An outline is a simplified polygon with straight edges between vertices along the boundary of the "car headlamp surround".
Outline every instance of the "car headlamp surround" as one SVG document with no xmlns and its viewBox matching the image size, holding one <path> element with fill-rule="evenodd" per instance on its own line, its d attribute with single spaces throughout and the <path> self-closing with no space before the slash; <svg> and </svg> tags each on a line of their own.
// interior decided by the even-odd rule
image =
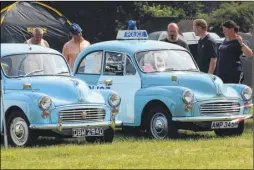
<svg viewBox="0 0 254 170">
<path fill-rule="evenodd" d="M 51 101 L 50 97 L 46 96 L 43 96 L 39 101 L 39 107 L 44 111 L 48 110 L 52 104 L 52 99 Z"/>
<path fill-rule="evenodd" d="M 245 87 L 242 91 L 242 96 L 245 101 L 247 101 L 251 100 L 252 96 L 252 89 L 249 87 Z"/>
<path fill-rule="evenodd" d="M 121 102 L 121 98 L 119 94 L 115 93 L 111 93 L 111 95 L 110 95 L 108 100 L 110 105 L 110 106 L 115 107 L 119 106 Z"/>
<path fill-rule="evenodd" d="M 184 91 L 183 96 L 184 97 L 182 97 L 184 102 L 188 104 L 193 102 L 194 98 L 194 94 L 190 89 L 189 91 L 188 89 Z"/>
</svg>

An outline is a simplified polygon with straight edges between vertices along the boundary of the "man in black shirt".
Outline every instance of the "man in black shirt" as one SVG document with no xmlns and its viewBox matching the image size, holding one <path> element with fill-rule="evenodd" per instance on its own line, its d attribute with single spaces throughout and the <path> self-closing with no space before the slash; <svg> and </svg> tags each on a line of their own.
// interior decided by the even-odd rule
<svg viewBox="0 0 254 170">
<path fill-rule="evenodd" d="M 225 38 L 224 42 L 220 45 L 218 50 L 219 58 L 217 64 L 216 75 L 220 77 L 224 83 L 242 83 L 243 79 L 243 69 L 240 57 L 243 53 L 245 57 L 253 57 L 253 53 L 251 49 L 243 42 L 242 37 L 238 34 L 238 30 L 239 28 L 235 22 L 231 20 L 227 20 L 229 21 L 224 22 L 222 26 L 223 28 L 223 32 L 225 36 Z"/>
<path fill-rule="evenodd" d="M 205 20 L 201 19 L 197 19 L 193 21 L 193 31 L 195 32 L 196 36 L 199 36 L 200 38 L 197 49 L 197 63 L 199 67 L 200 71 L 207 73 L 213 74 L 216 66 L 217 54 L 217 49 L 215 40 L 208 34 L 207 29 L 207 24 Z"/>
<path fill-rule="evenodd" d="M 179 38 L 179 29 L 176 23 L 170 23 L 168 26 L 168 37 L 160 41 L 168 42 L 170 43 L 179 45 L 185 48 L 189 51 L 190 51 L 188 46 L 186 42 L 180 39 Z"/>
</svg>

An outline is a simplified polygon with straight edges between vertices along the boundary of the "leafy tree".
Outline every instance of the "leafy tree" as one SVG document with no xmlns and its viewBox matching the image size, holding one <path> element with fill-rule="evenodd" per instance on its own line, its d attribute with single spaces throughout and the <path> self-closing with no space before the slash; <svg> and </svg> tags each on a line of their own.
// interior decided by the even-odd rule
<svg viewBox="0 0 254 170">
<path fill-rule="evenodd" d="M 222 34 L 221 24 L 227 20 L 232 20 L 236 22 L 240 27 L 240 31 L 245 32 L 247 31 L 249 25 L 254 22 L 254 2 L 225 2 L 221 3 L 220 8 L 214 11 L 210 14 L 199 13 L 197 16 L 198 18 L 202 18 L 208 21 L 208 23 L 212 26 L 210 30 L 219 33 L 221 36 Z"/>
</svg>

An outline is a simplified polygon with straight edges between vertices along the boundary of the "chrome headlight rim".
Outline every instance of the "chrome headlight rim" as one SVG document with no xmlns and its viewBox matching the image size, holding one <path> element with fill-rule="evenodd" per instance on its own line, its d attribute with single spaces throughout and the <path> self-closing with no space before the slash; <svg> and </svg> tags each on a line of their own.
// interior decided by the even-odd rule
<svg viewBox="0 0 254 170">
<path fill-rule="evenodd" d="M 252 89 L 249 87 L 244 87 L 242 91 L 242 96 L 243 100 L 248 101 L 252 99 Z M 246 95 L 245 92 L 249 92 L 249 97 L 244 96 Z"/>
<path fill-rule="evenodd" d="M 41 97 L 38 104 L 41 110 L 46 111 L 51 107 L 52 103 L 52 102 L 51 98 L 47 96 L 42 96 L 44 97 Z"/>
<path fill-rule="evenodd" d="M 182 96 L 184 96 L 182 98 L 185 103 L 188 104 L 192 103 L 194 100 L 194 93 L 190 90 L 188 89 L 184 91 Z M 188 97 L 188 96 L 185 95 L 191 95 L 189 96 L 190 98 L 191 96 L 191 100 L 190 100 L 185 97 Z"/>
<path fill-rule="evenodd" d="M 108 101 L 111 107 L 118 107 L 119 106 L 121 102 L 121 98 L 120 95 L 114 92 L 115 93 L 111 93 L 108 99 Z M 118 97 L 117 101 L 118 100 L 117 104 L 116 102 L 115 104 L 113 100 L 114 100 L 114 97 L 117 98 Z"/>
</svg>

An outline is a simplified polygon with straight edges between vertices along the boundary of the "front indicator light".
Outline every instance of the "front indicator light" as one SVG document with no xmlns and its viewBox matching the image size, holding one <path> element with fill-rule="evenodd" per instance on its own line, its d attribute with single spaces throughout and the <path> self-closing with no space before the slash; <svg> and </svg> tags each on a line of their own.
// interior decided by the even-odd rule
<svg viewBox="0 0 254 170">
<path fill-rule="evenodd" d="M 47 112 L 43 112 L 42 115 L 43 118 L 45 118 L 49 117 L 49 113 Z"/>
<path fill-rule="evenodd" d="M 114 108 L 112 111 L 112 112 L 114 116 L 118 114 L 119 113 L 119 109 L 118 108 Z"/>
<path fill-rule="evenodd" d="M 185 107 L 186 111 L 191 111 L 193 107 L 190 105 L 186 105 Z"/>
</svg>

